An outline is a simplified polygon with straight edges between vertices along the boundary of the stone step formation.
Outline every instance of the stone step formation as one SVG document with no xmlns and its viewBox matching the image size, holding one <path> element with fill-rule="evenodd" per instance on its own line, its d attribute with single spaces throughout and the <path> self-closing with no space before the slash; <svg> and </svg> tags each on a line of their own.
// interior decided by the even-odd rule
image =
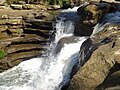
<svg viewBox="0 0 120 90">
<path fill-rule="evenodd" d="M 35 18 L 34 14 L 30 14 L 32 15 L 20 16 L 16 16 L 2 15 L 0 18 L 0 72 L 4 72 L 3 71 L 8 69 L 14 66 L 19 64 L 21 62 L 25 60 L 27 60 L 34 57 L 40 57 L 47 53 L 49 48 L 48 46 L 53 38 L 54 38 L 53 24 L 54 20 L 43 20 L 47 17 L 45 16 L 41 16 L 41 18 Z"/>
</svg>

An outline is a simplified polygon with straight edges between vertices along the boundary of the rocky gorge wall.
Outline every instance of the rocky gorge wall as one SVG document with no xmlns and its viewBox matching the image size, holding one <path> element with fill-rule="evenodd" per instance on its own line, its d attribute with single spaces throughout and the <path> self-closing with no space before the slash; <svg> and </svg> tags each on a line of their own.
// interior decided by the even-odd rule
<svg viewBox="0 0 120 90">
<path fill-rule="evenodd" d="M 21 62 L 25 60 L 27 60 L 34 57 L 38 57 L 42 56 L 48 52 L 49 52 L 49 50 L 48 46 L 50 43 L 54 38 L 53 23 L 55 19 L 54 20 L 54 15 L 52 15 L 49 13 L 45 11 L 37 10 L 13 10 L 10 8 L 8 9 L 0 9 L 1 14 L 0 15 L 0 72 L 1 72 L 19 64 Z"/>
</svg>

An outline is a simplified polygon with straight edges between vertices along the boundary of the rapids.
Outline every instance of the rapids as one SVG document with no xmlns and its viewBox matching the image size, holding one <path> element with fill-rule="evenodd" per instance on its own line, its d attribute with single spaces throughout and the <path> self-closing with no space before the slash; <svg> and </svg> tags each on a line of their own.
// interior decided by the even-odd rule
<svg viewBox="0 0 120 90">
<path fill-rule="evenodd" d="M 57 19 L 55 24 L 54 25 L 56 32 L 54 43 L 53 41 L 49 47 L 50 51 L 50 52 L 49 56 L 45 57 L 41 57 L 35 58 L 25 61 L 21 63 L 17 66 L 11 69 L 0 74 L 0 90 L 60 90 L 62 86 L 63 85 L 69 82 L 70 78 L 70 74 L 74 65 L 78 63 L 78 54 L 81 45 L 86 39 L 86 37 L 76 37 L 76 42 L 72 42 L 68 44 L 64 44 L 59 53 L 54 53 L 56 47 L 59 41 L 62 37 L 68 37 L 73 35 L 74 27 L 74 21 L 77 17 L 76 11 L 77 9 L 75 6 L 75 8 L 62 11 L 62 13 Z"/>
<path fill-rule="evenodd" d="M 51 43 L 48 49 L 50 50 L 48 56 L 44 57 L 32 58 L 34 59 L 27 60 L 21 63 L 17 66 L 0 74 L 0 90 L 61 90 L 62 86 L 63 86 L 68 83 L 69 83 L 70 77 L 71 71 L 72 73 L 73 66 L 79 62 L 79 51 L 82 44 L 87 38 L 85 37 L 76 37 L 75 42 L 68 43 L 70 44 L 64 43 L 64 44 L 58 53 L 55 53 L 55 50 L 59 41 L 64 37 L 68 37 L 73 36 L 74 28 L 74 22 L 77 18 L 78 17 L 76 13 L 77 9 L 77 7 L 74 7 L 76 8 L 65 10 L 64 10 L 60 13 L 62 13 L 57 19 L 55 25 L 54 23 L 54 27 L 56 31 L 55 39 L 54 42 Z M 115 12 L 117 13 L 112 13 L 107 15 L 103 18 L 104 20 L 104 22 L 97 24 L 95 27 L 92 35 L 102 30 L 103 30 L 105 24 L 115 22 L 113 23 L 118 23 L 120 20 L 117 19 L 120 17 L 120 12 Z M 112 17 L 115 16 L 117 17 Z M 111 17 L 112 19 L 109 18 Z"/>
</svg>

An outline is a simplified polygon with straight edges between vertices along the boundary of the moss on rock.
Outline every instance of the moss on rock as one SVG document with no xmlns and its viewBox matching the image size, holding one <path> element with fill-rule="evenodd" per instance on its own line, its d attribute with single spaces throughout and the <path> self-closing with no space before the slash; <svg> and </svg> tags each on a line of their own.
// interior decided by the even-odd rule
<svg viewBox="0 0 120 90">
<path fill-rule="evenodd" d="M 5 52 L 2 50 L 0 50 L 0 59 L 4 58 L 5 56 Z"/>
</svg>

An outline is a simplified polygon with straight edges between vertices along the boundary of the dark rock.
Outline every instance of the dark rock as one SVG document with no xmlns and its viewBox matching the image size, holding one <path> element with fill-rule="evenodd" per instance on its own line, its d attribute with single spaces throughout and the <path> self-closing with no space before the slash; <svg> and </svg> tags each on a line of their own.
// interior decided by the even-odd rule
<svg viewBox="0 0 120 90">
<path fill-rule="evenodd" d="M 30 23 L 32 25 L 27 27 L 31 27 L 32 28 L 33 27 L 37 29 L 43 29 L 48 30 L 52 30 L 52 25 L 53 21 L 47 21 L 35 19 L 29 19 L 31 20 L 26 20 L 26 23 Z"/>
<path fill-rule="evenodd" d="M 100 3 L 87 3 L 78 8 L 77 12 L 80 16 L 75 25 L 75 27 L 74 34 L 80 36 L 90 36 L 92 34 L 94 26 L 99 22 L 100 22 L 100 21 L 105 14 L 115 11 L 116 11 L 118 10 L 114 8 L 116 7 L 113 8 L 114 5 L 113 5 L 109 3 L 104 2 L 104 3 L 102 2 Z"/>
<path fill-rule="evenodd" d="M 79 61 L 80 67 L 84 65 L 86 63 L 84 62 L 88 62 L 87 61 L 90 57 L 93 51 L 94 51 L 93 47 L 94 48 L 92 40 L 89 38 L 83 42 L 81 48 L 80 47 L 80 52 L 79 53 L 80 57 Z"/>
<path fill-rule="evenodd" d="M 62 48 L 65 44 L 76 43 L 79 38 L 80 37 L 73 36 L 69 36 L 71 37 L 64 37 L 60 39 L 55 49 L 53 50 L 55 50 L 54 53 L 54 54 L 59 53 Z"/>
</svg>

